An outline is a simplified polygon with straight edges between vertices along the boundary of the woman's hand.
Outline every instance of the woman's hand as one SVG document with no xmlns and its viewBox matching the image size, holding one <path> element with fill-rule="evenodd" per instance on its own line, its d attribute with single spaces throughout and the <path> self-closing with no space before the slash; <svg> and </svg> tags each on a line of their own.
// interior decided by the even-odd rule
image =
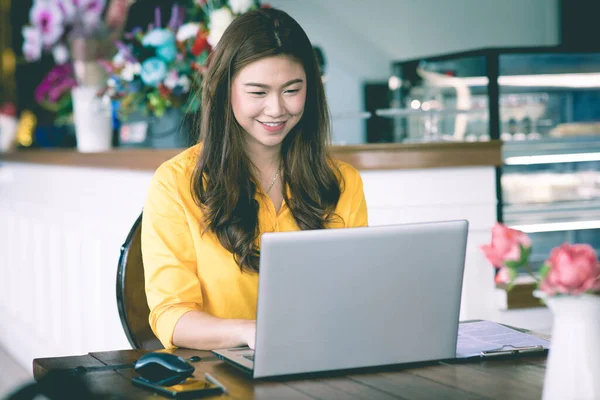
<svg viewBox="0 0 600 400">
<path fill-rule="evenodd" d="M 254 350 L 255 343 L 256 321 L 243 319 L 224 319 L 215 317 L 204 312 L 194 310 L 186 313 L 180 318 L 175 327 L 173 335 L 173 344 L 178 347 L 202 350 L 209 350 L 230 348 L 247 345 Z"/>
<path fill-rule="evenodd" d="M 256 327 L 256 320 L 248 320 L 242 322 L 240 333 L 240 337 L 242 342 L 246 343 L 251 349 L 255 349 Z"/>
</svg>

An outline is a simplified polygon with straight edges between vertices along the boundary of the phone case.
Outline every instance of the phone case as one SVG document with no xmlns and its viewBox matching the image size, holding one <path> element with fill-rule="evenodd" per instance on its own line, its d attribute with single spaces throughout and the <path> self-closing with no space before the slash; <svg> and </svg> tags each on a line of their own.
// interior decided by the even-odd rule
<svg viewBox="0 0 600 400">
<path fill-rule="evenodd" d="M 218 395 L 223 393 L 223 388 L 208 381 L 201 381 L 193 378 L 189 378 L 182 384 L 170 386 L 162 386 L 153 384 L 140 377 L 135 377 L 131 379 L 134 384 L 151 390 L 163 395 L 175 398 L 198 398 Z"/>
</svg>

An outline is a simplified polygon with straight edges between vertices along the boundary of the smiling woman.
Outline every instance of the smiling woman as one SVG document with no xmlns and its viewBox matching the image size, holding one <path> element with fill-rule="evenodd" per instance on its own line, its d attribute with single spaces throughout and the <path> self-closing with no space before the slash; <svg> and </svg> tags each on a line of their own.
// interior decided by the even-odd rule
<svg viewBox="0 0 600 400">
<path fill-rule="evenodd" d="M 234 79 L 232 85 L 232 107 L 235 118 L 248 135 L 246 138 L 247 150 L 253 153 L 260 152 L 256 147 L 271 147 L 280 145 L 289 132 L 293 129 L 300 120 L 303 114 L 306 97 L 305 81 L 307 77 L 302 66 L 287 55 L 269 57 L 253 62 L 241 70 Z"/>
<path fill-rule="evenodd" d="M 230 24 L 210 56 L 202 91 L 200 143 L 160 166 L 153 177 L 144 209 L 142 228 L 142 248 L 151 326 L 165 347 L 177 346 L 201 349 L 212 349 L 254 344 L 260 245 L 260 235 L 265 232 L 367 226 L 367 212 L 361 177 L 354 167 L 330 157 L 327 150 L 330 132 L 329 116 L 319 69 L 311 43 L 302 28 L 287 13 L 274 9 L 260 9 L 243 14 Z"/>
</svg>

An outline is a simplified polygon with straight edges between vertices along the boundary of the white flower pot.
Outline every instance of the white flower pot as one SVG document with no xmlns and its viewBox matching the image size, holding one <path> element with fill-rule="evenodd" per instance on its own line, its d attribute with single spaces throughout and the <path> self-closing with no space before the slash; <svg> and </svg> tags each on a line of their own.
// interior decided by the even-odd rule
<svg viewBox="0 0 600 400">
<path fill-rule="evenodd" d="M 110 102 L 105 101 L 95 96 L 98 91 L 98 87 L 92 86 L 79 86 L 72 89 L 73 103 L 73 114 L 78 151 L 83 152 L 102 152 L 110 150 L 112 146 L 113 127 Z"/>
<path fill-rule="evenodd" d="M 554 316 L 550 350 L 546 368 L 542 400 L 566 400 L 570 399 L 583 400 L 600 399 L 600 296 L 586 294 L 578 296 L 544 296 L 546 302 Z"/>
<path fill-rule="evenodd" d="M 0 115 L 0 152 L 7 152 L 11 150 L 15 147 L 15 142 L 17 130 L 17 119 L 14 117 L 4 115 Z"/>
</svg>

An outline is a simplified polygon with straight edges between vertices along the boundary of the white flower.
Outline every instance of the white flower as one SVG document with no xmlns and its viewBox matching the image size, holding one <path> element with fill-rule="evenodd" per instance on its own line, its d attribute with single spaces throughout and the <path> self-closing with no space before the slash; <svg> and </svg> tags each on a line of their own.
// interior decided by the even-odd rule
<svg viewBox="0 0 600 400">
<path fill-rule="evenodd" d="M 36 27 L 29 27 L 27 26 L 22 29 L 22 33 L 24 38 L 23 47 L 23 53 L 26 60 L 30 62 L 39 60 L 41 56 L 42 48 L 42 34 L 40 30 Z"/>
<path fill-rule="evenodd" d="M 184 75 L 179 77 L 177 84 L 182 87 L 182 91 L 185 93 L 189 92 L 191 84 L 191 82 L 189 78 L 186 76 Z"/>
<path fill-rule="evenodd" d="M 53 49 L 53 55 L 54 59 L 57 64 L 65 64 L 69 59 L 69 51 L 67 47 L 63 44 L 57 44 Z"/>
<path fill-rule="evenodd" d="M 166 87 L 171 90 L 172 90 L 177 86 L 178 82 L 178 76 L 176 70 L 172 70 L 167 73 L 166 77 L 163 82 Z"/>
<path fill-rule="evenodd" d="M 189 78 L 184 75 L 178 76 L 177 71 L 171 69 L 167 74 L 163 82 L 166 87 L 171 90 L 175 89 L 177 86 L 181 87 L 182 92 L 186 93 L 190 91 L 191 82 Z"/>
<path fill-rule="evenodd" d="M 117 82 L 116 78 L 112 77 L 109 77 L 107 80 L 107 86 L 110 88 L 116 88 L 118 86 L 118 82 Z"/>
<path fill-rule="evenodd" d="M 45 46 L 50 46 L 59 40 L 64 32 L 63 19 L 63 15 L 57 4 L 51 0 L 36 0 L 30 11 L 30 20 L 42 33 L 42 41 Z"/>
<path fill-rule="evenodd" d="M 90 23 L 99 21 L 106 4 L 106 0 L 56 0 L 58 7 L 63 11 L 64 18 L 67 23 L 72 23 L 78 20 L 84 23 Z"/>
<path fill-rule="evenodd" d="M 139 63 L 127 63 L 121 72 L 121 77 L 125 80 L 129 82 L 133 80 L 135 76 L 140 74 L 141 72 L 141 64 Z"/>
<path fill-rule="evenodd" d="M 120 51 L 116 53 L 112 60 L 112 63 L 115 68 L 120 68 L 124 66 L 125 66 L 126 60 L 125 56 L 124 56 L 123 52 Z"/>
<path fill-rule="evenodd" d="M 187 23 L 183 25 L 182 25 L 177 32 L 176 39 L 179 42 L 183 42 L 196 36 L 198 32 L 200 27 L 199 24 L 195 23 Z"/>
<path fill-rule="evenodd" d="M 77 6 L 75 3 L 76 0 L 57 0 L 58 7 L 61 9 L 65 22 L 72 23 L 77 13 Z"/>
<path fill-rule="evenodd" d="M 233 21 L 234 17 L 230 10 L 225 6 L 210 13 L 210 31 L 209 35 L 207 39 L 208 43 L 214 48 L 231 22 Z"/>
<path fill-rule="evenodd" d="M 232 11 L 236 14 L 241 14 L 247 12 L 253 4 L 253 0 L 230 0 L 229 3 Z"/>
</svg>

